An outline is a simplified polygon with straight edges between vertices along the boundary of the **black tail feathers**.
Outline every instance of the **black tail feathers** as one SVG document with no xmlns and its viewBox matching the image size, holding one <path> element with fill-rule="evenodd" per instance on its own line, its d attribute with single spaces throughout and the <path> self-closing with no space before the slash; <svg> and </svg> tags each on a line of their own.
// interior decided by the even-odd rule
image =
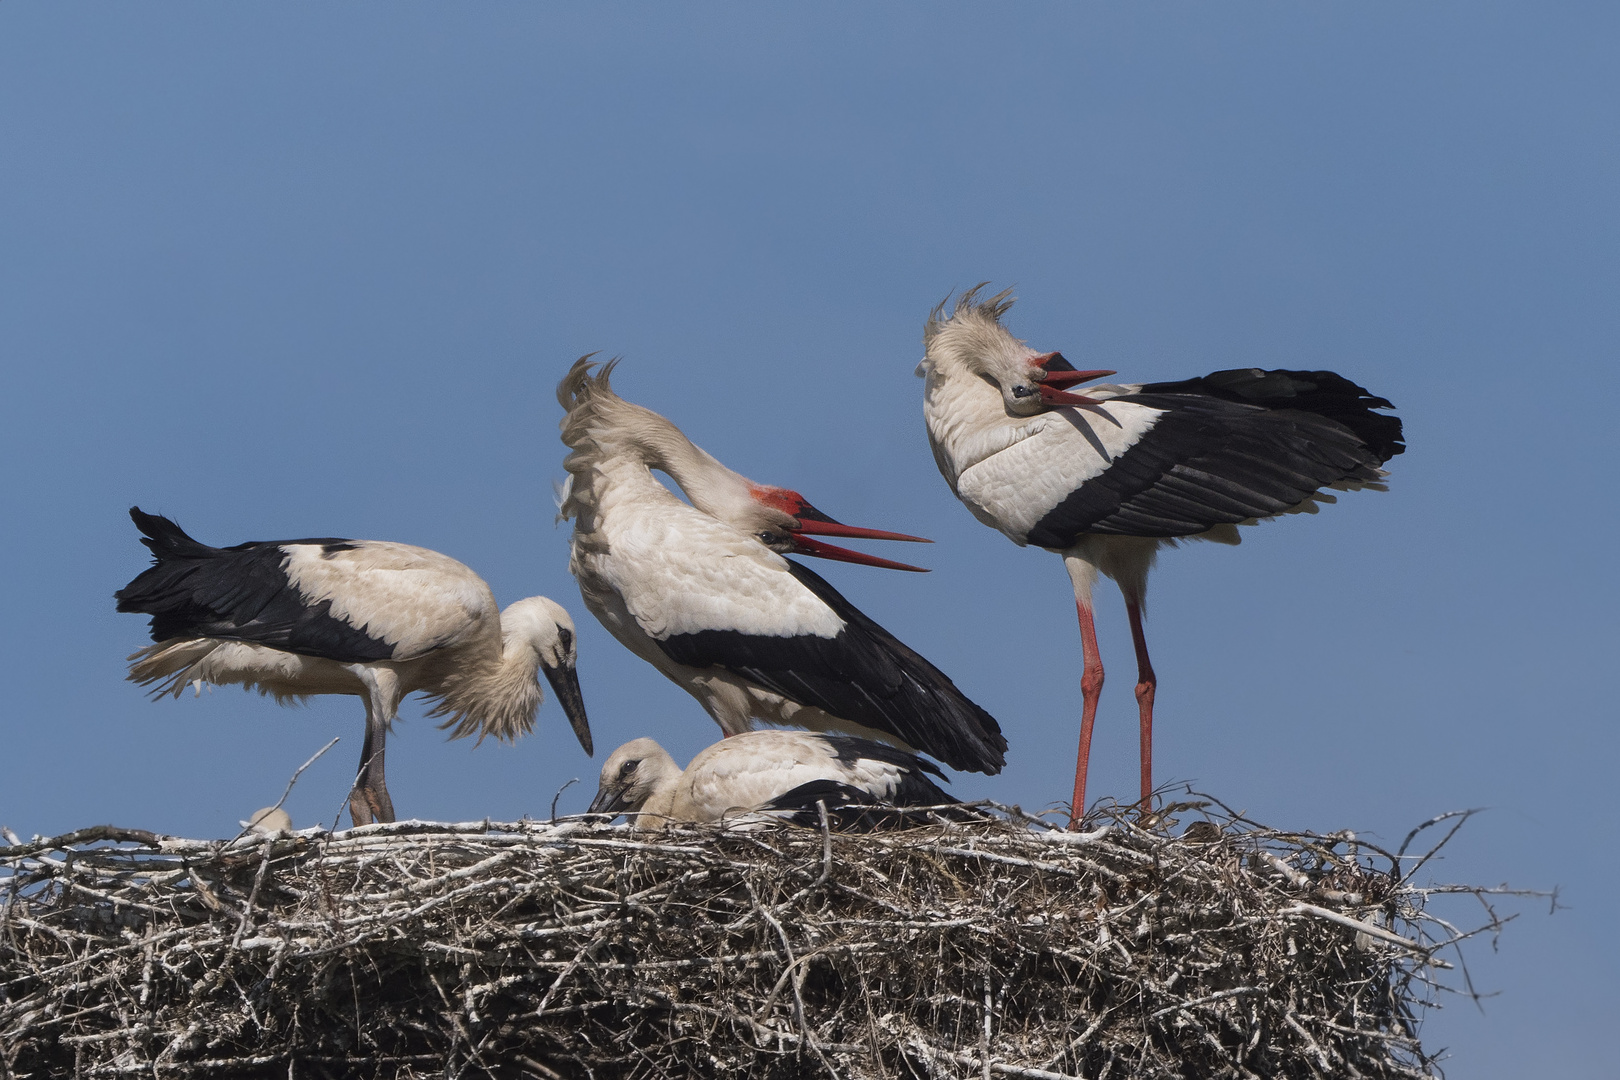
<svg viewBox="0 0 1620 1080">
<path fill-rule="evenodd" d="M 145 513 L 138 507 L 130 507 L 129 514 L 133 522 L 143 535 L 141 542 L 158 558 L 204 555 L 218 550 L 195 540 L 173 521 L 163 516 Z"/>
</svg>

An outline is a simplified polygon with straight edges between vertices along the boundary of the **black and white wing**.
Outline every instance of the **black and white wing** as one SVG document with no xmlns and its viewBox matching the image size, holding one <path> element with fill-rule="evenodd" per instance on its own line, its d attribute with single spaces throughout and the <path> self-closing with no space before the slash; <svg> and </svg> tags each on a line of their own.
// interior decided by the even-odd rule
<svg viewBox="0 0 1620 1080">
<path fill-rule="evenodd" d="M 1403 450 L 1400 419 L 1373 411 L 1390 405 L 1335 373 L 1236 369 L 1185 381 L 1087 389 L 1101 404 L 1058 407 L 1008 429 L 1010 446 L 964 469 L 957 486 L 965 501 L 983 508 L 1001 529 L 1020 542 L 1061 550 L 1085 533 L 1165 538 L 1188 536 L 1294 510 L 1323 489 L 1375 485 L 1381 481 L 1380 465 Z"/>
<path fill-rule="evenodd" d="M 809 825 L 819 825 L 818 801 L 827 807 L 834 824 L 847 827 L 897 821 L 895 814 L 867 813 L 872 808 L 940 806 L 954 802 L 931 778 L 944 779 L 937 765 L 890 745 L 859 738 L 798 731 L 754 731 L 720 741 L 699 754 L 685 769 L 674 811 L 697 820 L 718 820 L 730 811 L 766 811 Z M 840 813 L 846 806 L 858 809 Z"/>
<path fill-rule="evenodd" d="M 820 824 L 822 806 L 827 810 L 829 827 L 845 830 L 861 830 L 929 823 L 929 816 L 905 812 L 910 807 L 948 807 L 956 801 L 929 777 L 944 779 L 942 773 L 930 762 L 890 746 L 863 739 L 841 736 L 816 736 L 825 740 L 834 753 L 840 776 L 813 779 L 780 794 L 760 809 L 778 813 L 799 825 L 813 828 Z M 945 809 L 943 816 L 956 817 L 954 812 Z"/>
<path fill-rule="evenodd" d="M 609 538 L 611 555 L 575 554 L 621 597 L 630 616 L 666 657 L 689 668 L 721 668 L 787 699 L 894 737 L 959 769 L 995 773 L 1004 765 L 1006 743 L 994 718 L 966 697 L 942 672 L 862 613 L 814 572 L 767 549 L 752 538 L 689 507 L 664 505 L 621 514 Z"/>
<path fill-rule="evenodd" d="M 499 613 L 485 583 L 462 563 L 430 550 L 399 544 L 331 538 L 246 543 L 219 549 L 194 540 L 169 519 L 132 508 L 131 515 L 155 558 L 153 565 L 116 593 L 117 611 L 149 614 L 154 642 L 188 637 L 240 641 L 343 663 L 408 660 L 462 640 L 488 619 L 498 624 Z"/>
</svg>

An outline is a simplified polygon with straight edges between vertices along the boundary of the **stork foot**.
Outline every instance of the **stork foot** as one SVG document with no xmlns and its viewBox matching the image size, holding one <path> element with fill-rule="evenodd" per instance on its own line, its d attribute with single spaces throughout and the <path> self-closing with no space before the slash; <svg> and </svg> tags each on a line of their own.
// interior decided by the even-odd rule
<svg viewBox="0 0 1620 1080">
<path fill-rule="evenodd" d="M 375 823 L 388 823 L 395 821 L 395 814 L 386 788 L 377 789 L 366 787 L 357 787 L 350 797 L 350 812 L 355 826 Z"/>
</svg>

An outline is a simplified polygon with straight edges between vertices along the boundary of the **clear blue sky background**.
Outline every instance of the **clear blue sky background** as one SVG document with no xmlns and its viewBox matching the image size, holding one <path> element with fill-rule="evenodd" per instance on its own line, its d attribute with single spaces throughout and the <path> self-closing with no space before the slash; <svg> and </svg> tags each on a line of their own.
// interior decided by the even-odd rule
<svg viewBox="0 0 1620 1080">
<path fill-rule="evenodd" d="M 574 609 L 598 762 L 584 758 L 552 702 L 519 746 L 447 744 L 412 702 L 388 747 L 391 788 L 402 815 L 442 819 L 543 815 L 563 782 L 562 810 L 584 809 L 604 749 L 652 733 L 683 759 L 718 734 L 695 703 L 617 645 L 579 605 L 550 491 L 561 474 L 554 383 L 582 352 L 624 353 L 619 386 L 751 478 L 798 488 L 842 520 L 933 536 L 929 577 L 817 566 L 1002 720 L 1013 747 L 1003 776 L 960 778 L 955 791 L 1041 807 L 1068 793 L 1078 712 L 1079 645 L 1066 578 L 1055 555 L 1016 548 L 956 504 L 929 459 L 913 372 L 929 307 L 981 279 L 1020 290 L 1010 326 L 1033 344 L 1128 378 L 1171 379 L 1238 365 L 1335 368 L 1398 403 L 1412 449 L 1394 462 L 1391 490 L 1251 530 L 1241 549 L 1202 545 L 1166 554 L 1152 584 L 1149 632 L 1160 677 L 1157 767 L 1282 826 L 1359 830 L 1390 843 L 1439 811 L 1485 805 L 1437 869 L 1441 877 L 1562 889 L 1567 911 L 1531 904 L 1500 942 L 1472 953 L 1485 1008 L 1454 998 L 1425 1030 L 1458 1077 L 1611 1076 L 1620 956 L 1615 937 L 1615 358 L 1620 316 L 1620 71 L 1615 8 L 1597 4 L 858 5 L 222 4 L 0 4 L 0 454 L 3 647 L 11 675 L 0 730 L 0 821 L 27 835 L 109 821 L 189 835 L 224 835 L 333 734 L 344 741 L 305 775 L 289 806 L 300 825 L 333 818 L 360 750 L 360 704 L 335 698 L 295 711 L 233 689 L 152 704 L 121 675 L 146 623 L 114 612 L 110 594 L 147 564 L 124 509 L 137 502 L 214 543 L 325 534 L 407 541 L 449 552 L 485 574 L 502 603 L 539 591 Z M 1093 792 L 1128 796 L 1135 771 L 1130 638 L 1112 588 L 1099 608 L 1107 682 L 1094 757 Z"/>
</svg>

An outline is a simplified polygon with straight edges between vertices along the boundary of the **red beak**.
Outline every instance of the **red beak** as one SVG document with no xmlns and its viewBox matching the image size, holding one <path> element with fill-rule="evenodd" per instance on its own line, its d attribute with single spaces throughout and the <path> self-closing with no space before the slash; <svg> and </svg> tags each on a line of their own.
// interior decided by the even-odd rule
<svg viewBox="0 0 1620 1080">
<path fill-rule="evenodd" d="M 1070 371 L 1049 371 L 1042 381 L 1043 385 L 1062 388 L 1116 374 L 1114 370 Z"/>
<path fill-rule="evenodd" d="M 810 507 L 805 507 L 798 516 L 800 523 L 796 533 L 911 542 L 932 543 L 929 539 L 906 534 L 848 526 L 829 518 Z"/>
<path fill-rule="evenodd" d="M 806 503 L 801 506 L 796 515 L 800 525 L 792 532 L 796 553 L 834 560 L 891 569 L 928 573 L 927 569 L 857 552 L 806 538 L 804 534 L 828 535 L 855 538 L 931 543 L 928 539 L 906 534 L 848 526 L 834 520 Z"/>
<path fill-rule="evenodd" d="M 1113 370 L 1099 370 L 1081 371 L 1061 370 L 1049 370 L 1038 387 L 1039 396 L 1045 405 L 1077 405 L 1100 404 L 1102 400 L 1064 392 L 1062 388 L 1115 374 Z"/>
<path fill-rule="evenodd" d="M 793 539 L 794 553 L 883 568 L 916 572 L 928 572 L 929 569 L 869 555 L 802 537 L 795 532 Z M 915 540 L 919 538 L 901 536 L 897 534 L 880 533 L 872 532 L 873 537 Z M 867 530 L 855 530 L 859 534 L 868 534 Z"/>
</svg>

